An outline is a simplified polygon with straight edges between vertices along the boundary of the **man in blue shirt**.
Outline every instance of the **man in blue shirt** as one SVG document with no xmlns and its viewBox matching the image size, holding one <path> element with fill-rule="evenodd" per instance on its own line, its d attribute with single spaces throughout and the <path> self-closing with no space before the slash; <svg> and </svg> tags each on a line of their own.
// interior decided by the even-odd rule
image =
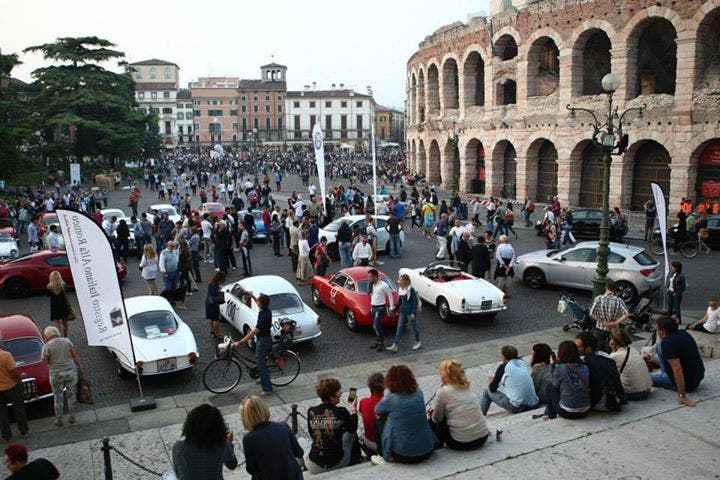
<svg viewBox="0 0 720 480">
<path fill-rule="evenodd" d="M 481 400 L 481 411 L 486 416 L 492 402 L 512 413 L 517 413 L 531 409 L 537 406 L 539 400 L 536 394 L 529 367 L 523 360 L 518 358 L 518 352 L 515 347 L 506 345 L 501 348 L 501 362 L 494 375 L 489 377 L 489 386 L 483 393 Z M 503 390 L 498 389 L 502 386 Z"/>
<path fill-rule="evenodd" d="M 447 245 L 446 236 L 448 226 L 447 219 L 447 214 L 442 214 L 439 221 L 437 222 L 435 230 L 436 239 L 438 250 L 435 256 L 437 260 L 444 260 L 447 249 Z"/>
</svg>

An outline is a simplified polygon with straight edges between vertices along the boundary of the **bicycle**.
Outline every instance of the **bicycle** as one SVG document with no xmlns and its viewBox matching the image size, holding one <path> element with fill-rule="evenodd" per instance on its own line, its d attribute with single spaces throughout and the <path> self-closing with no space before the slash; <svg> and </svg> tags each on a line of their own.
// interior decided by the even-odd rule
<svg viewBox="0 0 720 480">
<path fill-rule="evenodd" d="M 206 389 L 213 393 L 220 394 L 227 393 L 236 387 L 241 379 L 243 366 L 247 369 L 250 377 L 254 380 L 260 379 L 255 359 L 244 355 L 237 349 L 232 346 L 232 339 L 227 335 L 222 344 L 218 345 L 217 358 L 206 367 L 203 376 L 203 382 Z M 266 364 L 269 371 L 271 384 L 275 386 L 285 386 L 291 383 L 298 377 L 300 369 L 300 358 L 296 353 L 290 350 L 284 349 L 280 351 L 272 350 L 266 358 Z"/>
<path fill-rule="evenodd" d="M 673 248 L 671 249 L 679 250 L 682 256 L 686 258 L 694 258 L 698 253 L 698 244 L 697 239 L 690 235 L 685 239 L 678 242 L 674 237 L 674 229 L 671 228 L 668 234 L 668 249 Z M 654 254 L 662 256 L 664 253 L 661 234 L 657 231 L 653 233 L 650 243 L 650 249 Z"/>
</svg>

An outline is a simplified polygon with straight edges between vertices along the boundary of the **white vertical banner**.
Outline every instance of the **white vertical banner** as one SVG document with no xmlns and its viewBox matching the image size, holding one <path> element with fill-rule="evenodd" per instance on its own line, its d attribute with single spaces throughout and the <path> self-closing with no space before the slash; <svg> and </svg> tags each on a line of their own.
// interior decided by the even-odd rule
<svg viewBox="0 0 720 480">
<path fill-rule="evenodd" d="M 81 172 L 79 163 L 70 163 L 70 170 L 71 186 L 80 186 L 81 182 Z"/>
<path fill-rule="evenodd" d="M 320 192 L 321 192 L 319 196 L 322 200 L 323 213 L 327 214 L 325 201 L 324 200 L 327 193 L 325 182 L 325 167 L 323 134 L 320 126 L 317 122 L 313 127 L 313 131 L 312 133 L 316 164 L 318 172 Z"/>
<path fill-rule="evenodd" d="M 664 194 L 660 186 L 655 183 L 651 183 L 651 187 L 654 199 L 655 206 L 664 252 L 664 278 L 667 279 L 670 272 L 667 245 L 667 212 Z"/>
<path fill-rule="evenodd" d="M 88 216 L 73 210 L 57 209 L 58 220 L 64 241 L 75 290 L 78 300 L 85 328 L 88 345 L 96 346 L 111 347 L 121 352 L 133 352 L 127 320 L 115 262 L 110 244 L 101 227 Z M 130 359 L 134 366 L 134 359 Z"/>
<path fill-rule="evenodd" d="M 377 203 L 378 199 L 377 194 L 377 169 L 376 154 L 375 135 L 374 122 L 372 121 L 370 122 L 371 136 L 371 149 L 372 155 L 373 177 L 373 203 L 375 211 L 375 215 L 377 215 L 378 211 Z"/>
</svg>

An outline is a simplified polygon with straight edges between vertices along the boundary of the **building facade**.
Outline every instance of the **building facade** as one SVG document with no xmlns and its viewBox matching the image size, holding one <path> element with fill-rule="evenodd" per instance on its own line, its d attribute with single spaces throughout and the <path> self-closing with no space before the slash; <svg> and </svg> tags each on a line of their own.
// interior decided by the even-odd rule
<svg viewBox="0 0 720 480">
<path fill-rule="evenodd" d="M 176 115 L 178 146 L 189 147 L 193 141 L 193 106 L 191 92 L 186 89 L 181 89 L 177 91 L 176 99 L 177 103 L 176 108 Z"/>
<path fill-rule="evenodd" d="M 382 142 L 390 142 L 404 145 L 405 129 L 405 116 L 404 112 L 384 106 L 378 105 L 375 108 L 375 133 L 377 141 Z"/>
<path fill-rule="evenodd" d="M 338 88 L 333 87 L 329 90 L 318 90 L 314 87 L 306 86 L 302 91 L 288 91 L 286 103 L 287 121 L 287 145 L 310 145 L 312 128 L 318 122 L 323 130 L 326 144 L 346 148 L 352 148 L 356 150 L 365 150 L 369 147 L 370 135 L 370 126 L 375 113 L 375 106 L 373 98 L 368 95 L 358 93 L 351 89 L 346 89 L 343 84 Z"/>
<path fill-rule="evenodd" d="M 225 142 L 238 141 L 238 96 L 239 77 L 201 77 L 189 84 L 193 107 L 193 127 L 194 143 L 199 146 L 211 146 Z"/>
<path fill-rule="evenodd" d="M 285 139 L 285 101 L 287 89 L 286 79 L 287 67 L 276 63 L 261 66 L 261 79 L 242 79 L 238 85 L 239 105 L 239 111 L 238 124 L 242 141 L 261 142 L 266 145 L 281 145 Z"/>
<path fill-rule="evenodd" d="M 590 142 L 592 118 L 578 112 L 579 126 L 569 127 L 567 104 L 593 109 L 604 117 L 608 102 L 600 81 L 610 71 L 622 80 L 612 99 L 620 110 L 647 104 L 641 127 L 634 127 L 630 116 L 623 125 L 630 138 L 626 153 L 612 158 L 610 205 L 637 210 L 651 197 L 650 182 L 658 183 L 669 198 L 672 212 L 681 199 L 719 195 L 720 165 L 720 31 L 720 0 L 702 0 L 679 2 L 648 0 L 534 0 L 492 1 L 492 16 L 444 26 L 424 39 L 407 64 L 407 147 L 409 168 L 424 173 L 430 182 L 459 185 L 462 191 L 519 199 L 532 198 L 542 202 L 557 194 L 565 205 L 599 207 L 602 196 L 603 151 Z M 455 133 L 458 137 L 457 147 L 452 140 Z"/>
<path fill-rule="evenodd" d="M 158 131 L 166 148 L 174 148 L 178 142 L 178 134 L 176 105 L 176 99 L 179 83 L 179 68 L 175 63 L 157 59 L 151 59 L 130 64 L 133 70 L 133 76 L 135 83 L 135 93 L 140 111 L 147 113 L 151 111 L 158 115 Z"/>
</svg>

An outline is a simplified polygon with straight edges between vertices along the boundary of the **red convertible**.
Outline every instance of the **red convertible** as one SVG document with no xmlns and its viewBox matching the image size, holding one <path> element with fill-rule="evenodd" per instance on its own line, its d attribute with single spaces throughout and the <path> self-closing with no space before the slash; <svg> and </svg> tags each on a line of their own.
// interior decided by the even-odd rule
<svg viewBox="0 0 720 480">
<path fill-rule="evenodd" d="M 53 396 L 49 380 L 49 368 L 42 360 L 41 354 L 44 343 L 40 330 L 34 320 L 29 316 L 22 314 L 2 314 L 0 318 L 0 332 L 3 338 L 4 349 L 10 352 L 15 360 L 17 370 L 22 378 L 24 398 L 26 403 L 38 401 Z"/>
<path fill-rule="evenodd" d="M 64 281 L 68 287 L 72 288 L 74 284 L 67 256 L 65 250 L 43 251 L 30 254 L 9 262 L 0 266 L 0 290 L 11 298 L 25 297 L 34 293 L 41 293 L 46 290 L 49 279 L 50 273 L 55 270 L 59 271 Z M 116 267 L 119 279 L 124 280 L 127 274 L 127 267 L 117 262 Z"/>
<path fill-rule="evenodd" d="M 342 270 L 333 275 L 316 276 L 311 279 L 311 288 L 312 300 L 316 308 L 326 306 L 343 316 L 349 329 L 356 332 L 360 327 L 372 325 L 370 296 L 369 291 L 369 267 L 351 267 Z M 380 281 L 384 282 L 390 287 L 393 297 L 393 304 L 397 304 L 398 298 L 397 288 L 389 277 L 382 272 L 379 272 Z M 395 312 L 384 316 L 382 320 L 382 326 L 391 326 L 396 324 L 398 316 Z"/>
</svg>

